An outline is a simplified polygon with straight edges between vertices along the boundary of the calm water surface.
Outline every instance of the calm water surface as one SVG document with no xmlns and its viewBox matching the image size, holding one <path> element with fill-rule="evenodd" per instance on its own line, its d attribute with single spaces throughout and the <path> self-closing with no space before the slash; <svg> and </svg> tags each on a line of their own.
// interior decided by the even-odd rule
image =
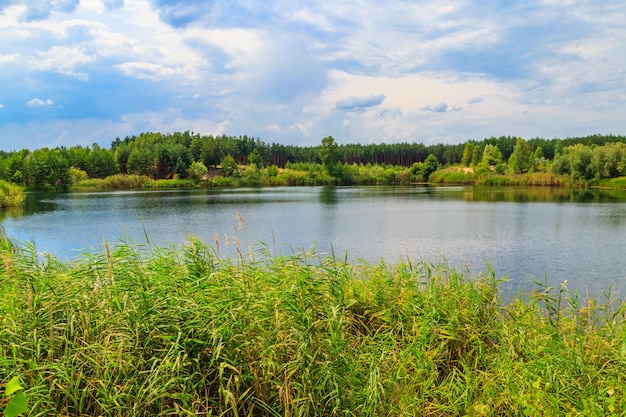
<svg viewBox="0 0 626 417">
<path fill-rule="evenodd" d="M 485 271 L 489 262 L 500 276 L 507 275 L 511 286 L 529 287 L 535 279 L 554 285 L 568 279 L 569 287 L 596 293 L 612 285 L 623 294 L 626 286 L 626 193 L 574 190 L 415 186 L 411 187 L 310 187 L 179 191 L 133 191 L 98 193 L 32 194 L 22 210 L 4 212 L 2 222 L 7 235 L 22 242 L 34 241 L 38 252 L 49 253 L 62 258 L 74 258 L 87 250 L 99 250 L 104 240 L 113 243 L 123 241 L 146 245 L 146 235 L 152 245 L 181 244 L 193 235 L 214 246 L 217 237 L 221 253 L 234 255 L 235 241 L 245 251 L 256 251 L 264 243 L 273 254 L 285 254 L 315 246 L 318 252 L 363 259 L 369 262 L 425 259 L 437 263 L 443 259 L 456 268 L 468 266 L 473 272 Z"/>
</svg>

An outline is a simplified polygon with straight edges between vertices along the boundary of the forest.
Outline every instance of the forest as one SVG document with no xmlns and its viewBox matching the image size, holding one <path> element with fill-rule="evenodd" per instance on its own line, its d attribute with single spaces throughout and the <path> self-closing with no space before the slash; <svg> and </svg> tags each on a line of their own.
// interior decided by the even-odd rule
<svg viewBox="0 0 626 417">
<path fill-rule="evenodd" d="M 431 174 L 442 167 L 466 166 L 476 174 L 520 174 L 540 171 L 568 177 L 576 183 L 584 183 L 593 179 L 614 178 L 626 175 L 626 137 L 614 135 L 595 135 L 562 139 L 522 138 L 507 136 L 470 140 L 464 143 L 427 145 L 419 143 L 338 144 L 332 136 L 322 139 L 320 145 L 304 147 L 265 142 L 249 136 L 205 135 L 186 131 L 163 134 L 150 132 L 111 141 L 109 149 L 97 145 L 48 148 L 34 150 L 0 151 L 0 179 L 14 184 L 33 188 L 54 187 L 69 187 L 86 179 L 101 179 L 119 174 L 140 176 L 154 180 L 181 179 L 196 179 L 213 171 L 224 177 L 241 175 L 243 166 L 253 166 L 275 175 L 284 168 L 312 171 L 325 170 L 326 177 L 340 184 L 354 184 L 360 168 L 373 166 L 386 171 L 385 182 L 420 181 L 428 181 Z"/>
</svg>

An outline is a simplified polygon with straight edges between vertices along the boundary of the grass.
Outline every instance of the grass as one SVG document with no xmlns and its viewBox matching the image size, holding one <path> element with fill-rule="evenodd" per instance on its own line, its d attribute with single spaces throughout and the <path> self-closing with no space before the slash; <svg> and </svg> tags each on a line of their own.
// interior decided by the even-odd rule
<svg viewBox="0 0 626 417">
<path fill-rule="evenodd" d="M 87 189 L 110 190 L 116 190 L 139 189 L 143 188 L 149 180 L 146 176 L 117 174 L 115 175 L 109 176 L 103 179 L 90 179 L 82 180 L 73 188 L 78 189 Z"/>
<path fill-rule="evenodd" d="M 590 185 L 598 187 L 626 190 L 626 176 L 621 177 L 606 179 L 592 180 Z"/>
<path fill-rule="evenodd" d="M 122 244 L 66 262 L 37 254 L 33 244 L 16 245 L 0 238 L 0 386 L 18 375 L 33 415 L 216 416 L 459 416 L 468 415 L 555 416 L 624 415 L 626 411 L 625 305 L 609 295 L 584 300 L 563 285 L 557 288 L 542 287 L 506 301 L 500 291 L 501 281 L 493 272 L 476 276 L 437 263 L 404 261 L 394 265 L 356 263 L 303 250 L 289 255 L 272 254 L 265 245 L 235 259 L 223 259 L 218 250 L 192 238 L 180 247 L 153 247 Z"/>
</svg>

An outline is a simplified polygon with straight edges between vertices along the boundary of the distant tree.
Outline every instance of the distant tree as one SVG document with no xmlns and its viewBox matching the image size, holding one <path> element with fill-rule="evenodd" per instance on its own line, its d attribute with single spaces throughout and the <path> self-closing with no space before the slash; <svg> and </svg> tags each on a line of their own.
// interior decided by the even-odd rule
<svg viewBox="0 0 626 417">
<path fill-rule="evenodd" d="M 189 174 L 191 178 L 195 183 L 199 183 L 203 179 L 205 178 L 208 173 L 207 167 L 201 162 L 195 162 L 195 161 L 191 163 L 189 170 Z"/>
<path fill-rule="evenodd" d="M 520 138 L 517 140 L 513 151 L 509 158 L 508 162 L 509 166 L 513 172 L 518 174 L 523 172 L 527 172 L 531 167 L 531 151 L 530 147 L 524 139 Z"/>
<path fill-rule="evenodd" d="M 318 155 L 321 162 L 331 176 L 335 174 L 334 173 L 335 167 L 337 163 L 338 151 L 338 146 L 332 136 L 328 136 L 323 138 L 319 150 Z"/>
<path fill-rule="evenodd" d="M 476 145 L 472 142 L 467 142 L 464 147 L 461 163 L 465 166 L 470 166 L 472 162 L 473 154 L 475 146 Z"/>
<path fill-rule="evenodd" d="M 144 175 L 154 178 L 154 167 L 153 158 L 150 151 L 147 149 L 143 149 L 136 147 L 130 152 L 127 163 L 127 174 Z"/>
<path fill-rule="evenodd" d="M 432 173 L 436 171 L 439 167 L 439 163 L 436 156 L 433 154 L 429 154 L 424 163 L 423 174 L 424 179 L 427 181 Z"/>
<path fill-rule="evenodd" d="M 472 156 L 471 166 L 475 167 L 482 162 L 483 158 L 484 150 L 484 146 L 480 144 L 476 144 L 474 147 L 473 151 Z"/>
<path fill-rule="evenodd" d="M 261 168 L 263 164 L 263 159 L 258 149 L 254 149 L 248 156 L 248 163 L 249 165 L 253 165 L 257 168 Z"/>
<path fill-rule="evenodd" d="M 584 181 L 593 178 L 594 174 L 591 168 L 591 163 L 593 155 L 592 149 L 588 146 L 578 143 L 578 144 L 564 148 L 564 150 L 569 160 L 570 170 L 570 174 L 575 181 Z"/>
<path fill-rule="evenodd" d="M 228 177 L 232 176 L 236 176 L 238 173 L 238 165 L 234 158 L 229 154 L 223 158 L 221 162 L 222 172 L 223 176 Z"/>
<path fill-rule="evenodd" d="M 62 186 L 68 186 L 71 182 L 69 161 L 65 157 L 59 149 L 53 149 L 44 148 L 33 151 L 25 158 L 24 165 L 25 171 L 24 178 L 27 185 L 35 187 Z"/>
<path fill-rule="evenodd" d="M 94 144 L 91 150 L 87 155 L 85 159 L 85 170 L 90 178 L 104 178 L 115 174 L 120 171 L 116 162 L 114 153 L 111 151 L 100 147 Z"/>
<path fill-rule="evenodd" d="M 486 163 L 488 165 L 496 165 L 502 161 L 502 154 L 499 149 L 497 145 L 487 144 L 484 149 L 482 162 Z"/>
</svg>

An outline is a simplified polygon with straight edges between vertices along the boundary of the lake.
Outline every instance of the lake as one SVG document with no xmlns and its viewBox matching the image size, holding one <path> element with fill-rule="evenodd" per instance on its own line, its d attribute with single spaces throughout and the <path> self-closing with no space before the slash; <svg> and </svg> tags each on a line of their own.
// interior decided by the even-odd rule
<svg viewBox="0 0 626 417">
<path fill-rule="evenodd" d="M 51 193 L 30 193 L 24 208 L 2 212 L 2 224 L 8 236 L 21 242 L 34 242 L 37 251 L 71 259 L 86 251 L 100 250 L 105 239 L 111 244 L 121 241 L 149 245 L 182 244 L 192 235 L 215 247 L 218 241 L 221 256 L 236 256 L 236 247 L 247 253 L 264 247 L 273 254 L 285 254 L 314 247 L 319 253 L 374 263 L 382 260 L 393 263 L 403 260 L 427 260 L 437 264 L 444 260 L 457 269 L 468 267 L 474 273 L 487 270 L 487 263 L 492 266 L 499 277 L 506 275 L 510 287 L 531 288 L 535 279 L 555 286 L 568 279 L 568 287 L 594 293 L 611 288 L 623 294 L 626 281 L 626 192 L 593 190 L 490 188 L 463 186 L 425 186 L 400 187 L 380 186 L 358 187 L 294 187 L 239 189 Z"/>
</svg>

